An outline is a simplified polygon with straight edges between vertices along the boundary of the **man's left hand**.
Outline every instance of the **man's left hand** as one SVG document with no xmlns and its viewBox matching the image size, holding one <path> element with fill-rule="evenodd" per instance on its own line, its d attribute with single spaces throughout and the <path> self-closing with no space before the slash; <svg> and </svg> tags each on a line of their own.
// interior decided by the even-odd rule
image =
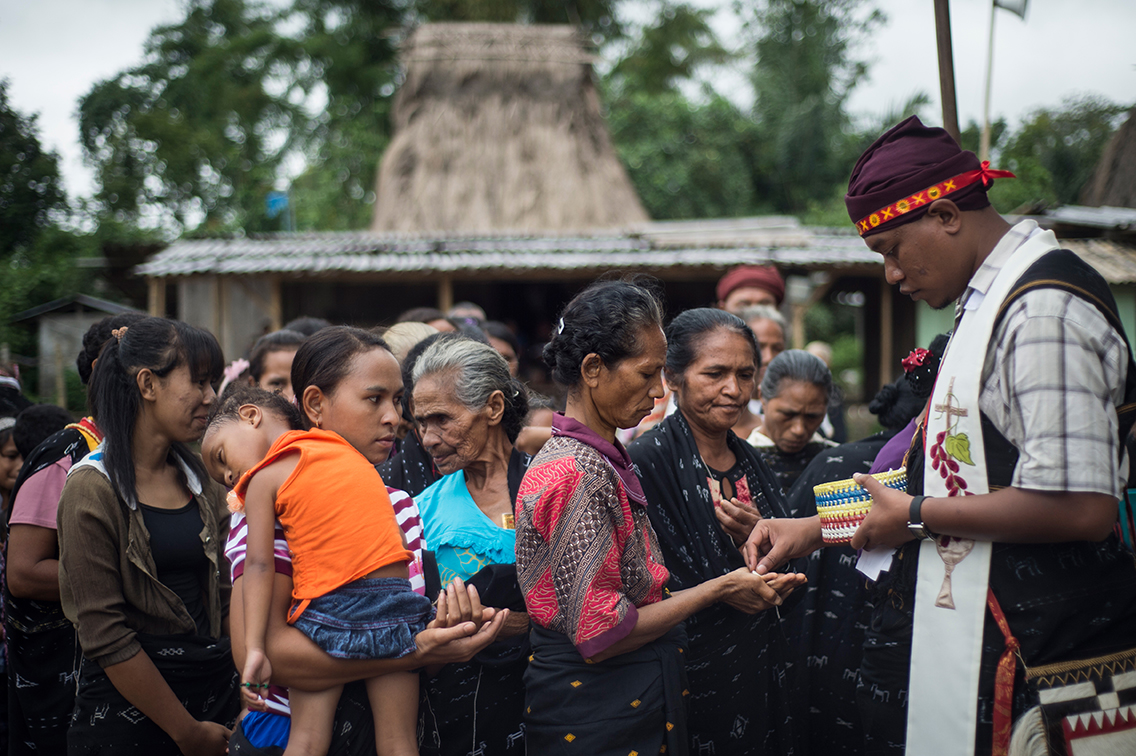
<svg viewBox="0 0 1136 756">
<path fill-rule="evenodd" d="M 873 502 L 871 509 L 853 536 L 851 546 L 855 549 L 872 549 L 880 547 L 897 547 L 914 538 L 907 526 L 910 506 L 913 497 L 884 485 L 871 475 L 857 474 L 852 478 L 871 495 Z"/>
</svg>

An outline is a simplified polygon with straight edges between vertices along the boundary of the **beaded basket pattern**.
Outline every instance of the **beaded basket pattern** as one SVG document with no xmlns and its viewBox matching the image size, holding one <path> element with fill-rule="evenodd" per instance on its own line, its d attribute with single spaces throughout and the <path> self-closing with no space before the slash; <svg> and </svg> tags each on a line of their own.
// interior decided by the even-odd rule
<svg viewBox="0 0 1136 756">
<path fill-rule="evenodd" d="M 850 542 L 854 533 L 871 509 L 872 500 L 867 491 L 852 479 L 819 484 L 813 488 L 821 524 L 823 541 L 827 544 L 844 544 Z M 898 470 L 876 474 L 872 476 L 889 488 L 905 492 L 907 487 L 906 470 L 902 468 Z"/>
</svg>

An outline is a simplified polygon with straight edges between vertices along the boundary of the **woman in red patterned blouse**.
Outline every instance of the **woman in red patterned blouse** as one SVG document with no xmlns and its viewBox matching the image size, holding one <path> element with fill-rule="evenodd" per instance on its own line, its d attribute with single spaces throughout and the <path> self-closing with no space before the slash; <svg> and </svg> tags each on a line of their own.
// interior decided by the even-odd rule
<svg viewBox="0 0 1136 756">
<path fill-rule="evenodd" d="M 661 305 L 652 292 L 639 283 L 611 281 L 594 284 L 569 302 L 543 355 L 557 381 L 569 389 L 566 412 L 553 420 L 553 436 L 533 461 L 521 485 L 518 500 L 516 553 L 518 576 L 532 623 L 532 656 L 526 676 L 526 739 L 531 753 L 646 754 L 687 754 L 682 622 L 692 614 L 720 601 L 750 614 L 781 603 L 781 597 L 767 582 L 743 568 L 665 597 L 664 587 L 669 577 L 646 511 L 648 504 L 625 449 L 615 438 L 615 429 L 633 427 L 648 414 L 663 391 L 661 372 L 666 356 Z"/>
</svg>

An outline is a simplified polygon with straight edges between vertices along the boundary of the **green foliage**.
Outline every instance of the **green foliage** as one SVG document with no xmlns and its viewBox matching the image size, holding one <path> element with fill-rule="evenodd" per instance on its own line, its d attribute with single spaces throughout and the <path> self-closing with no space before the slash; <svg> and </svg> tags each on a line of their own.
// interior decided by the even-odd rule
<svg viewBox="0 0 1136 756">
<path fill-rule="evenodd" d="M 1117 104 L 1097 95 L 1065 99 L 1059 108 L 1039 108 L 1028 115 L 1020 128 L 1008 137 L 1000 152 L 998 167 L 1011 170 L 1018 176 L 1017 180 L 996 182 L 990 194 L 992 202 L 1000 212 L 1009 212 L 1024 204 L 1071 204 L 1076 202 L 1121 118 L 1130 106 Z"/>
<path fill-rule="evenodd" d="M 756 97 L 755 112 L 761 148 L 755 159 L 754 185 L 759 197 L 765 197 L 778 211 L 801 212 L 813 201 L 829 199 L 833 186 L 845 180 L 858 154 L 850 138 L 853 131 L 846 109 L 847 98 L 867 73 L 867 63 L 856 56 L 857 47 L 885 18 L 880 11 L 867 9 L 864 0 L 766 0 L 753 9 L 747 24 L 756 39 L 753 46 L 757 57 L 752 79 Z"/>
<path fill-rule="evenodd" d="M 292 197 L 298 230 L 350 230 L 368 227 L 373 208 L 375 177 L 380 157 L 390 139 L 390 103 L 398 81 L 397 52 L 392 32 L 406 22 L 406 4 L 365 0 L 296 0 L 292 12 L 305 23 L 298 37 L 307 60 L 302 81 L 308 92 L 323 89 L 328 101 L 324 111 L 314 119 L 302 142 L 309 167 L 292 182 Z"/>
<path fill-rule="evenodd" d="M 744 144 L 753 125 L 736 107 L 723 97 L 711 94 L 705 104 L 694 104 L 681 94 L 673 92 L 655 96 L 636 92 L 610 102 L 608 123 L 613 139 L 638 193 L 651 217 L 658 219 L 726 217 L 742 215 L 752 211 L 754 199 Z"/>
<path fill-rule="evenodd" d="M 726 63 L 732 56 L 721 46 L 708 22 L 714 11 L 704 9 L 696 9 L 688 5 L 663 2 L 657 21 L 652 25 L 643 29 L 637 43 L 615 64 L 610 79 L 618 83 L 622 91 L 633 91 L 649 96 L 676 92 L 678 82 L 693 80 L 698 70 L 705 66 Z"/>
<path fill-rule="evenodd" d="M 204 231 L 265 228 L 264 198 L 276 179 L 278 168 L 292 146 L 304 113 L 294 102 L 295 69 L 302 57 L 297 43 L 277 33 L 280 13 L 245 0 L 190 0 L 182 23 L 155 28 L 146 44 L 144 63 L 98 84 L 80 101 L 79 112 L 82 145 L 99 183 L 97 198 L 104 214 L 141 225 L 157 223 L 177 231 L 199 220 Z"/>
<path fill-rule="evenodd" d="M 7 262 L 10 255 L 27 248 L 52 221 L 51 215 L 66 209 L 66 199 L 59 173 L 58 156 L 43 150 L 38 137 L 35 116 L 25 117 L 11 108 L 8 97 L 8 81 L 0 78 L 0 183 L 0 261 Z"/>
<path fill-rule="evenodd" d="M 91 240 L 60 229 L 54 224 L 68 212 L 59 172 L 58 157 L 53 153 L 44 151 L 39 139 L 35 116 L 24 116 L 11 107 L 7 93 L 7 81 L 0 81 L 0 182 L 0 260 L 0 343 L 8 343 L 14 352 L 28 354 L 34 351 L 34 340 L 27 328 L 12 325 L 8 320 L 11 315 L 76 291 L 82 277 L 73 260 L 92 252 Z"/>
</svg>

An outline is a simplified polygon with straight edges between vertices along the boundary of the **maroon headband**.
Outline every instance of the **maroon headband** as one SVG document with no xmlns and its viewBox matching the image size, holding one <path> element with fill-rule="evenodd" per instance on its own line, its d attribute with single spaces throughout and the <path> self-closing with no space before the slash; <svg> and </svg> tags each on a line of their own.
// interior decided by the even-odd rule
<svg viewBox="0 0 1136 756">
<path fill-rule="evenodd" d="M 925 127 L 915 115 L 887 131 L 867 149 L 854 167 L 845 201 L 849 215 L 862 237 L 920 219 L 924 215 L 930 202 L 947 194 L 964 211 L 976 210 L 989 206 L 986 190 L 993 178 L 1013 176 L 1009 172 L 992 171 L 983 166 L 972 152 L 962 150 L 945 129 Z"/>
</svg>

